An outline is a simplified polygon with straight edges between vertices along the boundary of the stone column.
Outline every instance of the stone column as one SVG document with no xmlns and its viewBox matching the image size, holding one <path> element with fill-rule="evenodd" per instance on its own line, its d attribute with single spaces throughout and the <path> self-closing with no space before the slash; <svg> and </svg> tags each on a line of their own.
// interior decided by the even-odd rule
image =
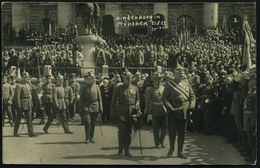
<svg viewBox="0 0 260 168">
<path fill-rule="evenodd" d="M 101 37 L 93 35 L 81 35 L 76 38 L 76 42 L 82 47 L 82 52 L 84 61 L 83 64 L 83 68 L 81 69 L 81 73 L 83 76 L 87 72 L 91 70 L 95 72 L 96 62 L 95 58 L 93 54 L 95 47 L 98 43 L 102 43 L 106 44 L 106 43 Z"/>
<path fill-rule="evenodd" d="M 21 27 L 22 28 L 28 29 L 29 27 L 29 13 L 30 9 L 29 8 L 29 4 L 25 3 L 13 2 L 12 5 L 12 26 L 15 27 L 15 31 L 18 33 Z"/>
<path fill-rule="evenodd" d="M 112 15 L 114 19 L 115 31 L 115 33 L 120 33 L 120 28 L 117 24 L 116 19 L 117 17 L 121 16 L 121 8 L 120 4 L 122 3 L 114 2 L 112 3 L 105 3 L 105 15 Z"/>
<path fill-rule="evenodd" d="M 72 3 L 70 2 L 60 2 L 56 3 L 58 4 L 58 26 L 60 26 L 62 28 L 67 28 L 65 27 L 69 24 L 67 23 L 72 23 Z"/>
<path fill-rule="evenodd" d="M 165 18 L 165 28 L 168 28 L 168 3 L 162 2 L 164 3 L 154 3 L 154 8 L 153 12 L 154 10 L 153 14 L 163 14 Z"/>
<path fill-rule="evenodd" d="M 208 2 L 210 3 L 204 3 L 203 8 L 203 23 L 205 28 L 212 27 L 212 26 L 216 27 L 218 23 L 218 3 L 214 3 Z"/>
</svg>

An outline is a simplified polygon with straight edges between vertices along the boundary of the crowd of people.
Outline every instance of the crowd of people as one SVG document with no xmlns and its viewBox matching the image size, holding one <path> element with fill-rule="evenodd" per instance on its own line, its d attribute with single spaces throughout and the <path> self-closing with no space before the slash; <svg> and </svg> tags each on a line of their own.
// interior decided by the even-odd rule
<svg viewBox="0 0 260 168">
<path fill-rule="evenodd" d="M 137 69 L 141 67 L 171 67 L 175 60 L 186 69 L 186 77 L 189 81 L 196 97 L 196 104 L 194 109 L 187 109 L 187 121 L 186 130 L 197 132 L 202 132 L 208 135 L 217 134 L 225 137 L 228 143 L 233 143 L 243 155 L 247 156 L 248 160 L 254 161 L 256 154 L 255 147 L 256 137 L 256 72 L 245 73 L 246 67 L 243 66 L 242 51 L 242 47 L 233 41 L 236 41 L 223 33 L 209 30 L 202 34 L 193 36 L 183 46 L 183 42 L 170 36 L 154 39 L 148 35 L 104 37 L 108 45 L 97 45 L 95 51 L 96 63 L 98 67 L 105 64 L 111 67 L 136 67 Z M 71 95 L 65 92 L 67 101 L 66 119 L 71 120 L 79 110 L 80 95 L 79 90 L 79 83 L 77 83 L 75 77 L 80 75 L 79 70 L 82 65 L 83 57 L 80 47 L 75 47 L 74 44 L 64 44 L 56 43 L 45 45 L 38 45 L 31 49 L 23 50 L 16 52 L 13 48 L 9 51 L 3 51 L 4 74 L 8 74 L 8 70 L 12 65 L 28 72 L 32 76 L 38 76 L 38 74 L 43 74 L 43 65 L 51 65 L 54 69 L 55 74 L 60 73 L 67 77 L 74 73 L 71 81 L 65 80 L 64 90 L 71 90 Z M 121 81 L 120 75 L 115 73 L 113 77 L 109 76 L 98 80 L 97 84 L 100 86 L 103 108 L 102 120 L 107 123 L 111 122 L 110 106 L 114 89 Z M 153 86 L 152 73 L 137 70 L 133 78 L 132 84 L 138 88 L 141 112 L 145 115 L 145 96 L 147 88 Z M 35 84 L 29 82 L 33 101 L 32 108 L 37 117 L 41 119 L 42 125 L 45 121 L 45 113 L 50 113 L 44 104 L 40 103 L 40 97 L 42 89 L 42 82 L 39 77 Z M 4 106 L 7 112 L 10 123 L 13 125 L 17 114 L 12 102 L 13 100 L 9 98 Z M 15 89 L 15 77 L 11 74 L 8 82 L 7 77 L 4 80 L 3 91 L 7 90 L 11 95 Z M 256 64 L 256 53 L 255 46 L 251 46 L 251 59 L 253 64 Z M 173 76 L 170 71 L 164 72 L 164 84 Z M 40 71 L 36 72 L 28 67 L 34 67 L 37 65 Z M 65 132 L 70 132 L 67 126 L 63 125 Z M 70 69 L 63 69 L 66 67 L 76 67 L 76 70 Z M 55 68 L 61 68 L 55 73 Z M 44 132 L 48 132 L 46 126 Z M 48 92 L 48 86 L 45 91 Z M 147 122 L 145 117 L 144 122 Z"/>
</svg>

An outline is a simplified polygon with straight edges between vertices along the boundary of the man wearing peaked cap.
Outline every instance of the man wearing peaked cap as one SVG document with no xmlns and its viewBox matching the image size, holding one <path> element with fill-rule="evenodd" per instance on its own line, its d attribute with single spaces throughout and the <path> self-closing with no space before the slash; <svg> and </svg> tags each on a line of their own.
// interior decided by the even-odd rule
<svg viewBox="0 0 260 168">
<path fill-rule="evenodd" d="M 56 85 L 57 86 L 53 87 L 52 95 L 53 99 L 53 110 L 51 114 L 49 114 L 48 119 L 48 120 L 45 125 L 43 129 L 45 133 L 48 133 L 48 129 L 51 124 L 53 120 L 56 116 L 56 113 L 58 113 L 59 117 L 60 117 L 62 126 L 65 134 L 71 134 L 74 132 L 71 132 L 68 126 L 68 122 L 67 122 L 65 113 L 66 107 L 65 101 L 64 98 L 64 94 L 65 94 L 63 86 L 63 76 L 59 74 L 56 79 Z"/>
<path fill-rule="evenodd" d="M 53 90 L 55 86 L 52 82 L 51 76 L 52 78 L 51 74 L 47 74 L 49 75 L 46 75 L 46 83 L 43 84 L 42 89 L 42 103 L 45 111 L 49 119 L 50 117 L 51 119 L 52 113 L 54 113 L 53 104 Z M 44 132 L 47 133 L 48 133 L 47 129 L 44 128 Z M 44 120 L 45 120 L 43 117 L 41 123 L 44 124 Z"/>
<path fill-rule="evenodd" d="M 176 60 L 171 63 L 175 64 L 177 62 L 177 66 L 169 65 L 169 66 L 174 68 L 170 69 L 172 70 L 174 75 L 174 79 L 167 81 L 165 87 L 164 91 L 162 95 L 162 100 L 167 110 L 168 117 L 169 133 L 169 138 L 170 148 L 168 153 L 168 157 L 172 157 L 172 156 L 174 149 L 175 141 L 177 133 L 178 133 L 178 157 L 183 158 L 187 158 L 182 154 L 183 149 L 185 129 L 186 125 L 186 120 L 187 110 L 190 108 L 194 108 L 195 104 L 195 96 L 190 84 L 189 83 L 186 76 L 184 68 L 180 66 Z"/>
<path fill-rule="evenodd" d="M 122 74 L 123 84 L 115 88 L 114 91 L 112 98 L 111 107 L 112 119 L 116 119 L 118 127 L 118 132 L 119 150 L 118 152 L 119 156 L 122 156 L 124 151 L 125 156 L 132 157 L 130 153 L 131 135 L 133 124 L 134 120 L 133 120 L 132 116 L 134 112 L 137 112 L 137 114 L 140 114 L 140 105 L 138 88 L 130 83 L 132 83 L 132 73 L 127 70 L 125 70 Z"/>
<path fill-rule="evenodd" d="M 32 102 L 31 95 L 30 86 L 28 83 L 29 74 L 27 72 L 23 72 L 22 75 L 22 79 L 21 83 L 16 86 L 14 98 L 15 100 L 17 111 L 17 117 L 15 122 L 14 131 L 14 136 L 19 137 L 18 131 L 23 113 L 25 114 L 26 124 L 27 122 L 28 128 L 28 132 L 30 137 L 34 137 L 36 136 L 34 133 L 32 119 L 32 112 L 31 114 L 32 106 Z"/>
<path fill-rule="evenodd" d="M 73 93 L 73 102 L 70 107 L 71 111 L 70 109 L 71 114 L 70 112 L 70 117 L 73 118 L 77 112 L 78 115 L 79 113 L 80 115 L 79 106 L 80 95 L 79 93 L 80 89 L 80 85 L 76 80 L 76 74 L 74 73 L 72 73 L 70 77 L 69 85 L 72 89 Z M 83 122 L 82 120 L 82 124 L 84 124 Z"/>
<path fill-rule="evenodd" d="M 159 73 L 155 73 L 152 77 L 153 82 L 153 86 L 148 88 L 145 93 L 145 105 L 146 103 L 145 109 L 145 113 L 148 114 L 148 119 L 150 114 L 150 117 L 152 114 L 152 121 L 153 131 L 155 146 L 156 148 L 160 148 L 160 147 L 164 148 L 164 140 L 166 133 L 166 110 L 163 104 L 162 99 L 162 94 L 164 90 L 164 86 L 162 84 L 162 80 L 163 76 Z"/>
<path fill-rule="evenodd" d="M 95 123 L 99 113 L 103 114 L 103 110 L 102 99 L 99 86 L 95 84 L 97 83 L 96 82 L 95 76 L 91 71 L 84 76 L 84 82 L 85 82 L 80 89 L 80 109 L 81 115 L 83 118 L 85 129 L 85 143 L 87 144 L 91 143 L 95 143 L 94 138 L 95 127 Z"/>
</svg>

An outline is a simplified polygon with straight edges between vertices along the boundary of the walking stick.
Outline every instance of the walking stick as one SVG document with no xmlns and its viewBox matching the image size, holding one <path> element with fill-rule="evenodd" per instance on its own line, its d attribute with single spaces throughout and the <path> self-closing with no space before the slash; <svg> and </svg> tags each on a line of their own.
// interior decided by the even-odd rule
<svg viewBox="0 0 260 168">
<path fill-rule="evenodd" d="M 100 117 L 99 117 L 99 122 L 100 124 L 99 124 L 99 127 L 100 127 L 101 136 L 103 136 L 103 133 L 102 133 L 102 121 L 101 121 L 101 115 L 100 115 Z M 100 113 L 101 114 L 101 113 Z"/>
<path fill-rule="evenodd" d="M 139 134 L 139 139 L 140 145 L 141 155 L 142 153 L 142 145 L 141 136 L 141 132 L 139 128 L 138 130 Z"/>
</svg>

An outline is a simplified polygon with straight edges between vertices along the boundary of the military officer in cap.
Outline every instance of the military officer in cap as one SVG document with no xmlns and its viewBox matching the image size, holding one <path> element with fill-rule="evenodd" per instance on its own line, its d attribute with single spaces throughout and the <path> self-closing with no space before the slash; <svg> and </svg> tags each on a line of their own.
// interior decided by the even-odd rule
<svg viewBox="0 0 260 168">
<path fill-rule="evenodd" d="M 80 89 L 80 85 L 76 80 L 76 74 L 74 73 L 72 73 L 69 80 L 71 81 L 69 81 L 69 85 L 72 89 L 73 93 L 73 104 L 72 102 L 70 109 L 71 107 L 70 113 L 71 111 L 70 116 L 72 118 L 73 118 L 75 114 L 76 113 L 80 114 L 79 109 L 79 105 L 80 95 L 79 93 Z M 82 120 L 82 117 L 81 120 L 82 124 L 84 124 Z"/>
<path fill-rule="evenodd" d="M 173 69 L 174 79 L 166 82 L 165 88 L 163 93 L 162 96 L 162 100 L 167 110 L 168 114 L 168 118 L 169 138 L 170 148 L 168 153 L 168 157 L 172 157 L 173 152 L 175 143 L 176 135 L 178 132 L 178 157 L 181 158 L 185 159 L 186 158 L 182 153 L 183 149 L 185 129 L 186 123 L 187 109 L 192 108 L 194 108 L 195 104 L 195 96 L 191 86 L 188 81 L 185 73 L 185 69 L 178 64 L 178 62 L 177 61 L 177 66 Z M 175 66 L 169 65 L 170 66 L 174 67 Z"/>
<path fill-rule="evenodd" d="M 15 122 L 14 131 L 14 136 L 19 137 L 18 131 L 23 113 L 24 113 L 26 121 L 28 128 L 28 132 L 30 137 L 34 137 L 36 136 L 34 133 L 32 119 L 32 101 L 31 97 L 30 86 L 28 83 L 29 74 L 27 72 L 23 72 L 22 75 L 22 79 L 21 83 L 16 86 L 15 92 L 15 96 L 14 98 L 16 103 L 17 113 L 17 117 Z"/>
<path fill-rule="evenodd" d="M 44 108 L 45 111 L 48 117 L 48 119 L 51 115 L 53 110 L 53 90 L 55 86 L 52 82 L 52 78 L 51 74 L 47 74 L 49 75 L 46 75 L 46 84 L 45 82 L 42 86 L 42 101 Z"/>
<path fill-rule="evenodd" d="M 70 121 L 71 117 L 71 115 L 70 117 L 71 113 L 72 107 L 71 109 L 74 100 L 73 91 L 73 90 L 68 84 L 68 79 L 65 79 L 64 84 L 64 95 L 65 93 L 64 97 L 66 106 L 66 117 L 67 121 Z"/>
<path fill-rule="evenodd" d="M 96 80 L 95 76 L 92 72 L 88 72 L 84 77 L 84 82 L 85 82 L 82 86 L 80 90 L 80 95 L 81 99 L 80 100 L 80 104 L 81 116 L 84 117 L 85 133 L 85 143 L 88 144 L 89 142 L 94 143 L 95 143 L 94 138 L 95 127 L 95 123 L 99 113 L 103 114 L 102 97 L 100 91 L 100 89 L 98 85 L 96 85 Z"/>
<path fill-rule="evenodd" d="M 133 121 L 137 121 L 132 119 L 132 113 L 138 111 L 140 115 L 140 108 L 139 95 L 138 88 L 130 83 L 132 83 L 132 74 L 128 71 L 127 70 L 122 73 L 123 84 L 120 85 L 114 89 L 114 92 L 112 98 L 111 107 L 112 119 L 113 117 L 117 121 L 118 129 L 119 152 L 119 155 L 122 156 L 124 151 L 125 156 L 132 157 L 130 153 L 131 135 L 132 131 Z"/>
<path fill-rule="evenodd" d="M 61 120 L 60 121 L 64 130 L 65 134 L 71 134 L 74 132 L 71 132 L 68 126 L 68 124 L 66 118 L 65 112 L 66 108 L 66 106 L 64 98 L 64 94 L 63 81 L 63 77 L 62 75 L 58 75 L 56 79 L 56 85 L 57 86 L 53 87 L 52 95 L 53 101 L 53 111 L 49 114 L 48 119 L 43 129 L 46 134 L 48 133 L 48 129 L 55 117 L 57 113 Z"/>
<path fill-rule="evenodd" d="M 14 90 L 13 89 L 11 85 L 10 85 L 6 76 L 4 76 L 3 81 L 2 90 L 3 88 L 3 108 L 2 123 L 3 127 L 4 125 L 4 121 L 6 113 L 7 113 L 7 114 L 9 121 L 9 122 L 12 127 L 14 123 L 13 116 L 11 106 L 13 103 Z"/>
<path fill-rule="evenodd" d="M 151 115 L 152 115 L 152 119 L 153 133 L 154 137 L 155 147 L 159 149 L 160 147 L 165 148 L 164 143 L 164 141 L 166 133 L 166 110 L 162 102 L 162 95 L 164 88 L 162 84 L 162 78 L 163 76 L 159 73 L 155 73 L 152 77 L 153 83 L 153 87 L 151 87 L 147 88 L 145 95 L 145 113 Z"/>
</svg>

